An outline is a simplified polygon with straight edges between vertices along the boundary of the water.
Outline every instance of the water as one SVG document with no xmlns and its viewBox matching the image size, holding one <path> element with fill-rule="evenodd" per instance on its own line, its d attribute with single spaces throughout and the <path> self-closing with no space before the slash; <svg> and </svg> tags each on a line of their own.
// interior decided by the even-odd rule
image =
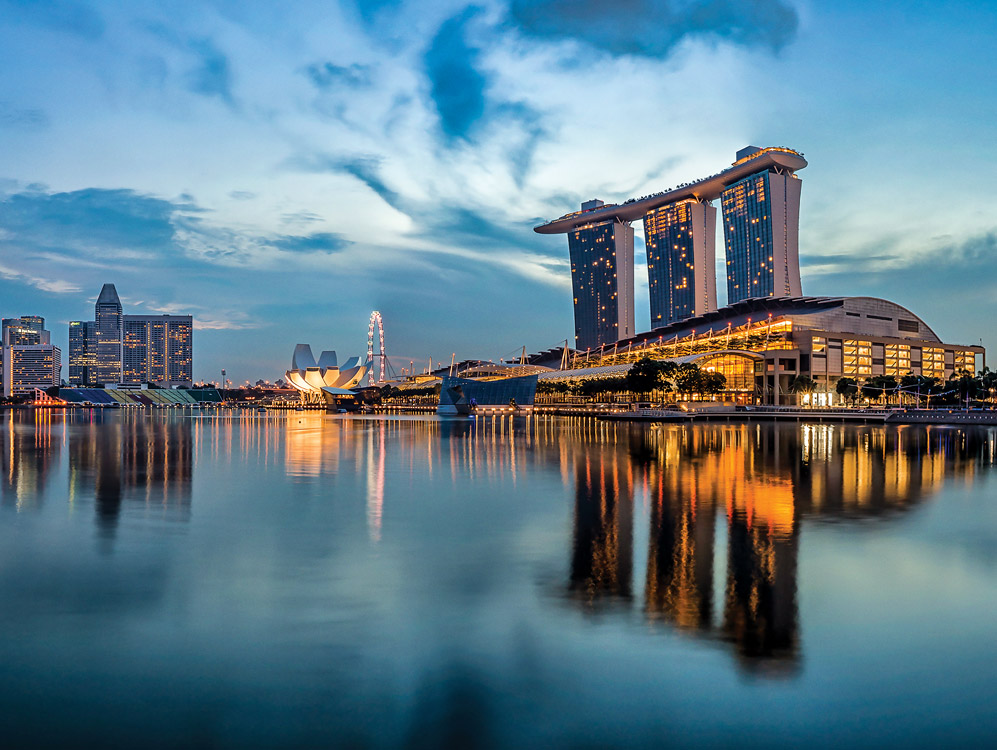
<svg viewBox="0 0 997 750">
<path fill-rule="evenodd" d="M 997 503 L 994 474 L 997 432 L 985 429 L 780 424 L 656 426 L 555 418 L 458 421 L 340 416 L 18 411 L 0 413 L 0 692 L 5 746 L 169 747 L 567 747 L 984 745 L 997 729 Z"/>
</svg>

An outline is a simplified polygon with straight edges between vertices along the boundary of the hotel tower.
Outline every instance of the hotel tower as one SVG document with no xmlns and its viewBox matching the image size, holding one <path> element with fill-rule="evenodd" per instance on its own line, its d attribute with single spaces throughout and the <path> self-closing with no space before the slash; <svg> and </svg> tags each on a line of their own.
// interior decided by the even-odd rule
<svg viewBox="0 0 997 750">
<path fill-rule="evenodd" d="M 716 310 L 716 199 L 721 199 L 726 255 L 728 304 L 759 297 L 801 297 L 798 245 L 801 181 L 795 173 L 808 165 L 802 154 L 789 148 L 749 146 L 737 152 L 735 162 L 728 168 L 705 179 L 620 204 L 606 204 L 596 199 L 583 204 L 581 210 L 534 228 L 540 234 L 568 234 L 575 316 L 575 348 L 583 350 L 608 345 L 629 337 L 633 327 L 633 241 L 632 222 L 643 219 L 646 243 L 651 325 L 653 329 Z"/>
</svg>

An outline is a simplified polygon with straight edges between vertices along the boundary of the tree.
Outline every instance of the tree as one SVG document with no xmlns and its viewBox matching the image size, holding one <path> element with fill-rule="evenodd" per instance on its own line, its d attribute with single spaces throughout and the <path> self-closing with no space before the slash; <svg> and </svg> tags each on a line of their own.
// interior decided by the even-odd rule
<svg viewBox="0 0 997 750">
<path fill-rule="evenodd" d="M 849 377 L 842 377 L 837 380 L 835 388 L 836 393 L 844 398 L 850 399 L 853 403 L 858 392 L 858 386 L 855 380 Z"/>
<path fill-rule="evenodd" d="M 861 387 L 862 395 L 870 400 L 888 399 L 889 395 L 896 391 L 898 383 L 895 377 L 886 375 L 878 375 L 866 379 Z"/>
<path fill-rule="evenodd" d="M 724 391 L 727 383 L 726 378 L 722 373 L 715 371 L 705 371 L 702 376 L 702 382 L 701 386 L 703 394 L 714 396 Z"/>
<path fill-rule="evenodd" d="M 810 394 L 816 391 L 817 387 L 817 383 L 810 377 L 803 375 L 797 375 L 790 383 L 788 387 L 789 392 L 796 395 L 805 394 Z"/>
<path fill-rule="evenodd" d="M 645 357 L 633 364 L 626 374 L 626 380 L 627 388 L 634 393 L 646 396 L 655 390 L 665 387 L 662 364 Z"/>
<path fill-rule="evenodd" d="M 703 392 L 703 381 L 702 372 L 697 365 L 690 363 L 683 363 L 677 367 L 674 377 L 675 385 L 676 390 L 680 393 L 688 395 Z"/>
</svg>

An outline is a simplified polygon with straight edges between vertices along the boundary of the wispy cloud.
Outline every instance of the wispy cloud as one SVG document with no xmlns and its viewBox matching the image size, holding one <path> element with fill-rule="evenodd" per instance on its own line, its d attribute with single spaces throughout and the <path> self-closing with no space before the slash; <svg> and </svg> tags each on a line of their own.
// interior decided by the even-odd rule
<svg viewBox="0 0 997 750">
<path fill-rule="evenodd" d="M 9 280 L 24 283 L 43 291 L 58 294 L 74 293 L 81 291 L 80 287 L 74 283 L 59 279 L 23 273 L 5 265 L 0 265 L 0 277 Z"/>
</svg>

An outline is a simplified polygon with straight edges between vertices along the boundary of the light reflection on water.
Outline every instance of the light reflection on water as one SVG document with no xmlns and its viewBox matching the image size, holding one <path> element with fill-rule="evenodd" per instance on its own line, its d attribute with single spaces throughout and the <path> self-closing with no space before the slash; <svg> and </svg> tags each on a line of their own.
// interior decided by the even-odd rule
<svg viewBox="0 0 997 750">
<path fill-rule="evenodd" d="M 730 742 L 829 744 L 843 716 L 904 706 L 900 722 L 851 721 L 852 738 L 919 742 L 956 736 L 972 742 L 995 728 L 992 716 L 972 709 L 997 696 L 986 676 L 995 660 L 981 632 L 993 631 L 996 512 L 984 501 L 997 433 L 984 429 L 778 424 L 641 425 L 559 418 L 461 420 L 353 418 L 320 415 L 73 413 L 22 410 L 2 413 L 0 504 L 0 645 L 0 698 L 18 709 L 13 731 L 63 741 L 149 741 L 262 746 L 334 741 L 367 746 L 658 745 L 662 726 L 685 727 L 676 744 Z M 880 648 L 868 664 L 851 652 L 889 642 L 890 608 L 866 611 L 876 597 L 894 597 L 917 618 L 903 622 L 890 659 Z M 957 682 L 933 669 L 921 650 L 929 644 L 979 670 Z M 115 725 L 113 700 L 137 700 L 130 723 Z M 916 569 L 948 571 L 957 559 L 958 576 L 942 586 Z M 904 683 L 914 673 L 931 682 L 930 700 Z M 796 719 L 773 723 L 774 698 Z M 893 581 L 875 574 L 880 561 L 898 566 Z M 24 697 L 29 684 L 47 698 L 46 709 Z M 279 690 L 262 711 L 253 694 Z M 53 706 L 66 712 L 65 723 L 45 721 Z M 962 711 L 938 714 L 938 698 Z M 177 686 L 208 701 L 177 697 Z M 951 618 L 933 604 L 945 599 Z M 54 678 L 69 663 L 70 679 Z"/>
</svg>

